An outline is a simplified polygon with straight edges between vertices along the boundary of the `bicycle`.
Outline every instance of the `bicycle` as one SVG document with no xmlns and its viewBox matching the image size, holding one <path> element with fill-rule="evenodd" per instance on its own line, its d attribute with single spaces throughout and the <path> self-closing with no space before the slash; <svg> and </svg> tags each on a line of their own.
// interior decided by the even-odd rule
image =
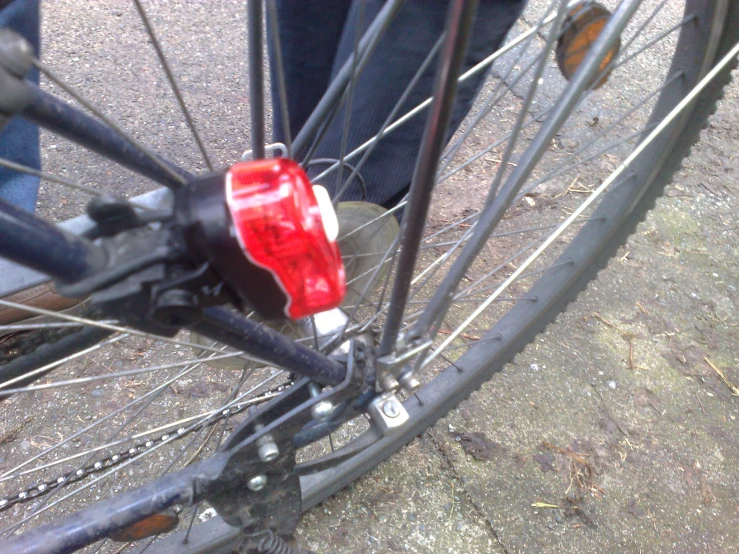
<svg viewBox="0 0 739 554">
<path fill-rule="evenodd" d="M 205 412 L 191 419 L 140 431 L 131 437 L 108 439 L 106 443 L 73 456 L 74 466 L 64 455 L 33 467 L 28 475 L 56 475 L 57 466 L 74 468 L 57 477 L 65 487 L 52 486 L 52 481 L 44 481 L 39 485 L 4 498 L 3 507 L 21 506 L 32 500 L 43 503 L 50 495 L 76 484 L 90 483 L 89 476 L 98 473 L 112 475 L 166 446 L 177 444 L 176 438 L 201 439 L 220 423 L 225 435 L 226 423 L 233 417 L 243 418 L 228 437 L 218 453 L 181 471 L 153 481 L 133 493 L 124 493 L 95 505 L 94 511 L 81 511 L 77 516 L 78 528 L 68 528 L 64 520 L 6 541 L 8 551 L 67 551 L 125 531 L 132 534 L 117 539 L 136 538 L 134 522 L 145 521 L 150 527 L 143 530 L 143 535 L 153 530 L 165 535 L 158 548 L 183 551 L 182 534 L 190 539 L 187 547 L 195 551 L 215 551 L 215 545 L 228 545 L 234 540 L 244 540 L 243 548 L 257 548 L 261 541 L 278 541 L 271 535 L 265 536 L 265 526 L 281 536 L 289 536 L 300 511 L 320 501 L 395 451 L 451 408 L 526 344 L 589 281 L 647 210 L 698 135 L 701 126 L 719 97 L 735 52 L 735 21 L 737 8 L 735 3 L 686 2 L 688 16 L 679 18 L 672 32 L 679 29 L 680 41 L 675 49 L 676 71 L 669 69 L 664 73 L 664 83 L 646 98 L 655 101 L 650 118 L 645 124 L 645 130 L 632 131 L 596 157 L 615 151 L 629 140 L 640 142 L 635 155 L 630 144 L 623 158 L 629 162 L 619 164 L 613 174 L 596 187 L 591 202 L 607 191 L 608 202 L 601 202 L 595 212 L 588 212 L 588 204 L 581 204 L 564 222 L 582 225 L 582 229 L 565 249 L 544 259 L 543 267 L 528 272 L 530 264 L 541 263 L 541 259 L 529 259 L 513 268 L 505 266 L 531 251 L 538 255 L 551 245 L 557 246 L 557 239 L 566 231 L 555 217 L 540 225 L 522 230 L 503 226 L 512 219 L 528 221 L 531 217 L 525 206 L 530 204 L 525 193 L 533 183 L 525 183 L 530 169 L 539 159 L 532 152 L 543 153 L 560 127 L 556 122 L 559 111 L 542 109 L 528 120 L 518 119 L 511 136 L 529 138 L 525 133 L 532 129 L 536 130 L 527 154 L 514 158 L 513 147 L 504 151 L 498 163 L 504 168 L 513 163 L 509 174 L 499 173 L 501 182 L 493 186 L 500 191 L 499 200 L 487 203 L 481 213 L 466 215 L 448 229 L 435 230 L 422 239 L 424 203 L 430 202 L 429 194 L 423 194 L 425 184 L 435 180 L 438 166 L 420 162 L 419 167 L 425 175 L 417 178 L 406 213 L 403 244 L 417 245 L 418 250 L 402 248 L 394 272 L 393 301 L 396 308 L 388 308 L 377 360 L 373 351 L 375 329 L 363 321 L 345 337 L 343 333 L 325 343 L 325 337 L 315 337 L 314 344 L 327 352 L 350 338 L 349 350 L 330 357 L 299 347 L 269 329 L 220 309 L 207 307 L 198 316 L 205 319 L 192 318 L 195 307 L 181 292 L 192 291 L 193 283 L 202 288 L 205 281 L 210 295 L 198 291 L 212 303 L 238 302 L 238 298 L 251 291 L 232 292 L 240 286 L 231 278 L 230 286 L 218 288 L 221 282 L 208 280 L 192 269 L 200 269 L 203 264 L 190 264 L 190 273 L 182 272 L 173 286 L 161 272 L 146 275 L 146 298 L 138 315 L 133 310 L 117 311 L 108 298 L 107 313 L 93 314 L 98 320 L 57 315 L 64 321 L 61 325 L 52 323 L 31 337 L 43 341 L 60 338 L 49 344 L 50 348 L 28 353 L 21 343 L 9 367 L 18 373 L 11 378 L 18 380 L 3 386 L 12 401 L 29 391 L 41 391 L 45 385 L 19 384 L 30 378 L 49 374 L 56 360 L 84 353 L 102 340 L 115 344 L 124 340 L 118 337 L 108 338 L 110 331 L 133 333 L 106 319 L 112 316 L 137 328 L 172 335 L 179 326 L 188 326 L 220 343 L 243 349 L 280 367 L 288 368 L 296 374 L 310 376 L 314 382 L 304 379 L 286 383 L 286 390 L 264 390 L 278 375 L 269 375 L 266 382 L 250 387 L 261 391 L 259 409 L 247 413 L 253 399 L 237 398 L 232 390 L 215 413 Z M 97 208 L 97 227 L 86 226 L 87 238 L 102 237 L 97 246 L 59 231 L 38 218 L 24 215 L 3 204 L 3 236 L 22 228 L 33 237 L 21 236 L 16 241 L 2 240 L 2 251 L 4 256 L 59 279 L 71 296 L 96 291 L 121 294 L 120 285 L 133 274 L 141 279 L 149 268 L 157 268 L 157 264 L 182 264 L 182 260 L 165 248 L 152 254 L 151 244 L 167 245 L 174 229 L 155 225 L 164 217 L 159 202 L 164 194 L 160 192 L 135 202 L 157 208 L 137 213 L 127 202 L 100 199 Z M 612 53 L 617 36 L 623 35 L 619 25 L 627 23 L 641 2 L 623 2 L 608 18 L 608 23 L 567 85 L 561 84 L 569 101 L 558 104 L 563 118 L 569 115 L 583 89 L 593 88 L 607 80 L 590 95 L 607 94 L 607 86 L 618 79 L 618 68 L 629 62 L 628 48 L 639 41 L 639 33 L 617 48 L 621 57 L 602 65 L 602 58 Z M 545 56 L 524 62 L 525 49 L 515 53 L 515 46 L 533 42 L 539 29 L 550 27 L 545 49 L 553 48 L 563 35 L 560 27 L 568 12 L 563 3 L 560 10 L 540 13 L 537 24 L 503 49 L 514 59 L 501 75 L 501 81 L 512 88 L 525 78 L 533 83 L 523 99 L 524 117 L 533 104 L 539 79 L 547 69 Z M 471 265 L 496 228 L 501 230 L 495 234 L 499 244 L 507 237 L 538 231 L 545 231 L 518 252 L 480 267 Z M 410 273 L 401 268 L 412 266 L 417 257 L 430 263 L 415 280 L 412 297 L 420 294 L 424 287 L 443 290 L 433 294 L 432 305 L 420 314 L 414 312 L 403 314 L 409 289 Z M 228 528 L 220 519 L 196 525 L 197 533 L 191 533 L 175 507 L 196 507 L 189 522 L 193 522 L 204 498 L 214 505 L 222 518 L 236 526 Z M 328 440 L 335 436 L 349 442 L 328 454 L 312 452 L 313 458 L 294 466 L 293 453 L 296 448 L 313 444 L 319 436 Z M 108 248 L 115 244 L 123 244 L 134 252 L 129 264 L 106 267 L 99 249 L 101 243 Z M 477 300 L 481 304 L 472 311 L 449 312 L 447 323 L 454 322 L 456 329 L 445 335 L 439 313 L 448 311 L 448 295 L 446 289 L 456 292 L 452 302 L 460 305 Z M 371 423 L 366 431 L 357 437 L 342 437 L 338 425 L 357 419 L 363 411 L 369 411 Z M 441 59 L 450 64 L 452 76 L 458 73 L 459 57 L 453 62 L 453 52 L 460 50 L 458 41 L 465 41 L 466 32 L 447 32 L 453 38 L 442 46 L 448 54 Z M 152 389 L 154 396 L 199 368 L 189 367 L 210 355 L 202 354 L 197 358 L 176 365 L 187 369 Z M 511 299 L 500 295 L 521 276 L 538 278 L 529 290 L 516 292 Z M 168 166 L 151 162 L 151 158 L 144 155 L 147 174 L 156 174 L 163 180 L 177 180 Z M 471 324 L 484 308 L 490 308 L 486 315 L 502 314 L 502 319 L 488 331 Z M 631 23 L 646 28 L 663 13 L 664 1 L 641 15 L 642 19 Z M 152 318 L 149 310 L 151 302 L 150 289 L 167 284 L 157 292 L 166 299 L 158 305 L 161 312 L 157 318 Z M 451 14 L 469 25 L 472 6 L 464 2 L 455 2 Z M 435 106 L 443 112 L 445 91 L 453 88 L 451 78 L 439 85 Z M 3 295 L 40 279 L 39 275 L 26 273 L 25 282 L 10 284 Z M 444 262 L 452 266 L 451 274 L 440 283 L 432 278 Z M 441 182 L 460 166 L 451 167 L 453 156 L 448 156 L 441 166 Z M 251 523 L 242 511 L 246 506 L 260 509 L 261 521 Z M 22 468 L 15 468 L 0 478 L 18 484 Z M 209 348 L 199 344 L 200 349 L 214 354 L 211 358 L 239 354 L 222 354 L 219 346 Z M 219 275 L 228 276 L 231 269 L 219 265 L 219 260 L 211 260 Z M 192 217 L 176 222 L 184 226 L 204 221 L 204 217 Z M 430 134 L 429 142 L 436 140 L 436 149 L 441 149 L 443 133 Z M 424 258 L 423 251 L 447 247 L 444 253 Z M 406 328 L 403 341 L 396 340 L 402 321 L 413 324 Z M 494 89 L 481 113 L 492 105 L 501 91 Z M 472 273 L 471 284 L 458 289 L 458 284 L 466 273 Z M 118 372 L 117 378 L 146 374 L 150 368 L 129 373 Z M 187 243 L 180 256 L 190 256 L 196 249 L 192 243 Z M 337 86 L 337 95 L 350 88 L 351 78 Z M 503 315 L 504 308 L 494 309 L 504 304 L 498 300 L 512 302 L 515 306 Z M 376 311 L 385 317 L 381 308 L 375 308 L 367 319 L 377 322 Z M 504 270 L 503 285 L 489 281 Z M 515 217 L 503 219 L 501 210 L 513 209 Z M 136 161 L 126 158 L 127 163 L 142 169 L 141 157 Z M 270 503 L 271 495 L 283 494 L 279 504 Z M 694 33 L 709 35 L 713 40 L 696 40 Z M 237 383 L 241 388 L 245 383 L 251 375 L 241 375 Z M 105 293 L 95 298 L 96 304 L 105 306 Z M 327 418 L 316 410 L 321 405 L 331 414 Z M 98 132 L 111 132 L 108 126 L 98 124 Z M 37 93 L 36 100 L 52 101 L 48 96 Z M 586 150 L 578 145 L 571 148 L 577 155 Z M 697 92 L 704 93 L 694 104 L 690 101 Z M 53 329 L 72 329 L 72 334 L 66 335 Z M 454 153 L 461 143 L 453 141 L 450 152 Z M 528 63 L 528 68 L 516 70 L 517 63 Z M 260 140 L 252 149 L 259 158 Z M 577 164 L 572 168 L 567 164 L 564 169 L 581 169 L 584 164 Z M 15 269 L 19 281 L 25 279 L 21 270 Z M 298 473 L 303 473 L 301 488 L 297 486 Z M 451 31 L 462 29 L 463 23 L 449 27 Z M 171 536 L 165 534 L 180 526 L 184 527 Z M 130 140 L 119 138 L 119 144 L 130 145 Z M 561 166 L 543 177 L 548 177 L 562 170 Z M 68 253 L 61 258 L 69 263 L 60 263 L 57 254 Z M 138 233 L 144 236 L 136 251 Z M 97 451 L 106 454 L 86 460 Z M 224 217 L 214 219 L 214 225 L 224 222 Z M 475 296 L 490 290 L 494 292 L 484 297 Z M 401 400 L 402 389 L 407 392 L 407 400 Z M 315 384 L 331 385 L 322 391 Z M 431 149 L 428 153 L 430 158 L 439 158 Z M 26 350 L 36 349 L 32 339 Z M 712 22 L 708 28 L 695 22 Z M 442 184 L 437 186 L 437 193 L 445 192 Z M 93 123 L 85 119 L 88 133 Z M 281 487 L 274 484 L 281 478 L 285 479 Z M 187 212 L 179 203 L 178 214 Z M 579 112 L 591 116 L 582 105 Z M 443 236 L 444 242 L 428 242 Z M 293 506 L 288 514 L 283 513 L 286 506 Z M 692 112 L 684 111 L 686 105 L 692 107 Z M 565 165 L 573 159 L 565 155 Z M 352 404 L 358 398 L 362 398 L 361 404 Z M 80 322 L 89 326 L 79 330 Z M 435 369 L 443 369 L 436 375 L 432 374 Z M 134 294 L 129 287 L 124 294 Z M 276 356 L 273 351 L 275 345 L 279 347 Z M 204 251 L 213 250 L 211 243 Z M 573 255 L 583 249 L 585 254 Z M 81 117 L 70 109 L 68 113 Z M 459 351 L 468 348 L 460 357 Z M 636 203 L 636 212 L 630 214 Z"/>
</svg>

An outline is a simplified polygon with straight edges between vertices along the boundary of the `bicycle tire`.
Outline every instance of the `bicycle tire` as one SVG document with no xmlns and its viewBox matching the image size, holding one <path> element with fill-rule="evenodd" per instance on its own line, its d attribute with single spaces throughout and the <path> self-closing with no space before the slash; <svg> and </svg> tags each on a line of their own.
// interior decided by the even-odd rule
<svg viewBox="0 0 739 554">
<path fill-rule="evenodd" d="M 684 121 L 667 139 L 664 159 L 653 167 L 654 173 L 626 199 L 621 199 L 621 204 L 632 208 L 623 210 L 610 231 L 598 240 L 587 256 L 582 256 L 563 287 L 555 293 L 536 317 L 526 314 L 528 306 L 519 304 L 504 317 L 524 320 L 528 325 L 504 344 L 506 337 L 491 346 L 489 342 L 475 346 L 429 384 L 414 394 L 420 397 L 420 402 L 412 398 L 405 403 L 411 417 L 412 425 L 400 435 L 382 440 L 368 450 L 369 460 L 350 460 L 341 465 L 306 479 L 304 486 L 304 508 L 308 509 L 318 504 L 362 475 L 414 439 L 480 387 L 519 353 L 583 292 L 645 218 L 690 153 L 692 146 L 697 143 L 718 103 L 723 97 L 725 87 L 731 82 L 731 74 L 738 64 L 735 60 L 732 65 L 717 76 L 701 95 Z M 728 1 L 722 32 L 715 51 L 696 78 L 695 82 L 711 68 L 711 64 L 726 54 L 739 41 L 739 2 Z M 532 289 L 541 302 L 546 298 L 543 288 L 549 288 L 548 276 L 543 276 Z M 589 235 L 584 228 L 561 257 L 569 257 L 572 251 L 581 249 L 576 239 L 590 239 L 596 235 Z M 499 332 L 496 325 L 487 333 L 486 338 Z M 465 379 L 460 378 L 460 367 L 466 371 Z M 438 378 L 447 375 L 446 381 Z"/>
</svg>

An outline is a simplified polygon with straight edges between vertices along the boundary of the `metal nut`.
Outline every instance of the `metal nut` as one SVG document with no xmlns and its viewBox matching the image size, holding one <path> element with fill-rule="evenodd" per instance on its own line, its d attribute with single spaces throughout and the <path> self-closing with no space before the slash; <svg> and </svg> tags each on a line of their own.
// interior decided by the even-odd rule
<svg viewBox="0 0 739 554">
<path fill-rule="evenodd" d="M 380 386 L 383 391 L 388 392 L 392 392 L 397 390 L 400 385 L 397 379 L 392 375 L 388 374 L 383 377 L 380 381 Z"/>
<path fill-rule="evenodd" d="M 260 460 L 264 462 L 270 462 L 276 459 L 279 455 L 279 450 L 276 444 L 272 441 L 271 441 L 269 436 L 263 437 L 258 441 L 258 453 Z M 266 439 L 268 440 L 263 443 L 261 439 Z M 261 442 L 263 444 L 259 444 Z"/>
<path fill-rule="evenodd" d="M 333 415 L 334 409 L 333 403 L 328 400 L 322 400 L 313 405 L 311 409 L 311 415 L 315 420 L 324 421 L 328 419 Z M 312 382 L 308 384 L 310 395 L 313 397 L 320 395 L 322 391 L 316 383 Z"/>
<path fill-rule="evenodd" d="M 408 392 L 413 393 L 421 387 L 421 382 L 410 372 L 400 375 L 399 381 L 400 385 Z"/>
<path fill-rule="evenodd" d="M 267 478 L 265 474 L 262 474 L 251 477 L 247 482 L 247 487 L 251 490 L 256 492 L 262 490 L 266 486 L 267 482 Z"/>
</svg>

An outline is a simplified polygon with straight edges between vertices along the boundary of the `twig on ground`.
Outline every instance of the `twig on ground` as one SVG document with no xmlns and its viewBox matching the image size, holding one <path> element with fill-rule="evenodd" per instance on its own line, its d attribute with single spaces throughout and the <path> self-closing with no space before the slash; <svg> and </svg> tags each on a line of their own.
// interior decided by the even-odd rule
<svg viewBox="0 0 739 554">
<path fill-rule="evenodd" d="M 733 395 L 739 397 L 739 388 L 730 382 L 724 372 L 724 371 L 717 367 L 708 357 L 704 357 L 705 362 L 716 372 L 719 377 L 724 383 L 731 391 Z"/>
</svg>

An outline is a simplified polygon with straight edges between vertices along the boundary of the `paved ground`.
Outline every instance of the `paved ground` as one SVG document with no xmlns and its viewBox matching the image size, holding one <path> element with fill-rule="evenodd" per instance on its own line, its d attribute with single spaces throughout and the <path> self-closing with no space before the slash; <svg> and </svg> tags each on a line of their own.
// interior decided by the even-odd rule
<svg viewBox="0 0 739 554">
<path fill-rule="evenodd" d="M 431 430 L 356 484 L 307 514 L 298 532 L 319 553 L 421 552 L 739 552 L 739 446 L 736 441 L 739 400 L 717 374 L 723 370 L 729 382 L 739 384 L 737 364 L 739 285 L 736 212 L 739 139 L 738 87 L 733 86 L 707 133 L 658 207 L 602 275 L 559 320 L 504 371 Z M 47 63 L 73 78 L 130 128 L 139 130 L 157 149 L 194 169 L 200 162 L 179 116 L 161 76 L 149 69 L 156 63 L 130 4 L 59 2 L 46 4 L 48 43 Z M 223 36 L 241 36 L 243 21 L 218 4 L 168 3 L 152 7 L 188 94 L 197 100 L 200 128 L 221 163 L 236 157 L 246 142 L 247 128 L 243 51 L 228 40 L 215 55 L 185 56 L 186 51 L 198 52 L 202 28 L 218 18 Z M 46 135 L 43 152 L 62 175 L 94 182 L 131 195 L 143 191 L 145 185 Z M 52 193 L 42 196 L 40 212 L 63 219 L 79 208 L 74 199 Z M 226 105 L 230 106 L 229 128 L 209 116 Z M 205 65 L 211 69 L 205 77 L 193 69 Z"/>
<path fill-rule="evenodd" d="M 305 516 L 300 532 L 320 552 L 623 552 L 726 553 L 739 551 L 739 443 L 739 397 L 718 375 L 718 370 L 738 386 L 739 302 L 739 260 L 737 246 L 737 151 L 739 147 L 738 87 L 734 85 L 693 153 L 659 205 L 594 284 L 543 335 L 502 372 L 427 433 L 355 485 Z"/>
</svg>

